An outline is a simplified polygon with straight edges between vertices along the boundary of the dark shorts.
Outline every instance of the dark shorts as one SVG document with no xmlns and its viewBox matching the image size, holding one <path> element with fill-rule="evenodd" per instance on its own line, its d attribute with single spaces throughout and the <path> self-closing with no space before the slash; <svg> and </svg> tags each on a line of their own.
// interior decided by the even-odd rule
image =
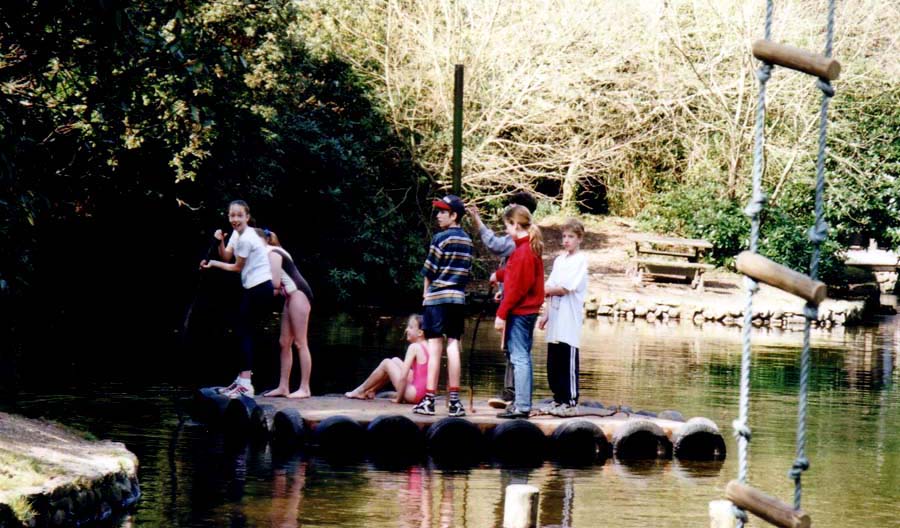
<svg viewBox="0 0 900 528">
<path fill-rule="evenodd" d="M 424 306 L 423 325 L 424 334 L 426 339 L 438 338 L 444 336 L 451 339 L 460 339 L 463 333 L 464 325 L 464 313 L 465 305 L 461 304 L 439 304 L 441 305 Z"/>
</svg>

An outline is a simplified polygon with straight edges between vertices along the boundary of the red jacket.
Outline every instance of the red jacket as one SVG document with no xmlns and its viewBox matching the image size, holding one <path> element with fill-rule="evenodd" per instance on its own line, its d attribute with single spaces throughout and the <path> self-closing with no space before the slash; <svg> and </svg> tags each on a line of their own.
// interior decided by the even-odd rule
<svg viewBox="0 0 900 528">
<path fill-rule="evenodd" d="M 509 314 L 518 315 L 538 314 L 544 301 L 544 271 L 542 259 L 531 250 L 529 237 L 515 239 L 516 248 L 509 258 L 505 267 L 496 271 L 496 279 L 504 284 L 503 297 L 497 312 L 497 317 L 506 321 Z"/>
</svg>

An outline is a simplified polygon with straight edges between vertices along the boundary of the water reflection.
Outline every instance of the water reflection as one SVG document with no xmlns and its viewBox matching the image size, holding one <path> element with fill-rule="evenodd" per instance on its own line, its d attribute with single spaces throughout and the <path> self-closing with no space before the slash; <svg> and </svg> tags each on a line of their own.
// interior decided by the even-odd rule
<svg viewBox="0 0 900 528">
<path fill-rule="evenodd" d="M 691 463 L 669 460 L 624 463 L 613 459 L 590 467 L 561 467 L 547 462 L 531 469 L 506 468 L 486 462 L 461 470 L 441 469 L 428 460 L 399 469 L 364 463 L 337 463 L 300 453 L 273 451 L 271 446 L 230 440 L 199 425 L 180 421 L 173 394 L 186 393 L 190 387 L 97 381 L 89 387 L 66 388 L 52 395 L 21 392 L 15 410 L 28 415 L 39 414 L 90 430 L 98 436 L 123 442 L 139 456 L 143 496 L 134 513 L 121 526 L 267 526 L 302 527 L 321 526 L 479 527 L 501 525 L 505 485 L 526 482 L 541 489 L 540 516 L 542 526 L 595 526 L 600 523 L 624 527 L 708 525 L 707 503 L 722 496 L 725 483 L 736 475 L 735 445 L 727 428 L 736 413 L 740 355 L 740 330 L 717 325 L 621 324 L 588 320 L 582 348 L 582 390 L 585 399 L 655 411 L 674 408 L 687 416 L 706 416 L 720 423 L 731 455 L 726 461 Z M 875 327 L 814 330 L 808 451 L 813 466 L 804 478 L 804 507 L 820 527 L 887 525 L 897 522 L 894 513 L 900 497 L 900 399 L 897 388 L 900 365 L 900 326 L 893 317 Z M 792 484 L 785 475 L 793 459 L 801 333 L 758 328 L 753 330 L 751 483 L 786 500 L 792 494 Z M 345 317 L 335 324 L 311 330 L 317 369 L 313 387 L 318 393 L 343 391 L 401 345 L 400 318 L 362 325 Z M 504 359 L 494 332 L 482 331 L 464 355 L 463 383 L 473 385 L 477 399 L 491 396 L 501 389 Z M 535 398 L 549 397 L 546 381 L 546 350 L 535 346 Z"/>
</svg>

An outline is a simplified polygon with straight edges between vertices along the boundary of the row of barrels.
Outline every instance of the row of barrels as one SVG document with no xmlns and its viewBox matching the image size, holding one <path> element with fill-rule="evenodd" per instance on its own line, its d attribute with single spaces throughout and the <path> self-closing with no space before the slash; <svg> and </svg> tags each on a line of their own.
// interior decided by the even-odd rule
<svg viewBox="0 0 900 528">
<path fill-rule="evenodd" d="M 227 399 L 209 389 L 200 389 L 195 398 L 194 415 L 201 421 L 220 424 L 228 434 L 269 439 L 277 446 L 288 449 L 310 447 L 326 456 L 347 459 L 357 459 L 367 456 L 382 462 L 417 460 L 427 453 L 436 462 L 450 465 L 475 463 L 489 456 L 502 463 L 518 465 L 541 464 L 547 457 L 566 464 L 584 465 L 601 463 L 610 457 L 627 460 L 678 458 L 682 460 L 722 460 L 725 456 L 725 445 L 716 425 L 706 418 L 693 418 L 682 425 L 670 439 L 658 424 L 637 415 L 619 426 L 609 441 L 599 426 L 588 420 L 576 418 L 568 419 L 547 436 L 529 420 L 504 421 L 485 431 L 464 418 L 448 417 L 436 421 L 423 430 L 406 415 L 380 415 L 364 425 L 347 416 L 335 415 L 310 426 L 297 409 L 288 408 L 277 411 L 270 405 L 261 405 L 251 398 Z"/>
</svg>

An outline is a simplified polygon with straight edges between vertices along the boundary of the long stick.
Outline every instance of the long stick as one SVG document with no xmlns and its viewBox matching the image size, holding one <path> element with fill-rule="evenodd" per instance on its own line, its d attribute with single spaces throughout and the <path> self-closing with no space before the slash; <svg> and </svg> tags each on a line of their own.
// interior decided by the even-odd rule
<svg viewBox="0 0 900 528">
<path fill-rule="evenodd" d="M 182 326 L 182 337 L 186 336 L 190 323 L 190 321 L 194 307 L 200 296 L 201 290 L 200 285 L 202 281 L 203 274 L 199 276 L 201 277 L 197 282 L 196 291 L 192 301 L 189 305 L 184 318 Z M 214 238 L 212 243 L 206 252 L 204 258 L 208 260 L 217 255 L 219 240 Z"/>
<path fill-rule="evenodd" d="M 475 411 L 474 405 L 474 382 L 472 374 L 472 369 L 473 357 L 475 349 L 475 343 L 481 321 L 484 314 L 484 306 L 479 311 L 479 312 L 473 332 L 470 347 L 470 354 L 467 368 L 469 381 L 469 407 L 474 415 Z M 492 299 L 493 284 L 489 288 L 487 296 L 488 300 Z"/>
</svg>

